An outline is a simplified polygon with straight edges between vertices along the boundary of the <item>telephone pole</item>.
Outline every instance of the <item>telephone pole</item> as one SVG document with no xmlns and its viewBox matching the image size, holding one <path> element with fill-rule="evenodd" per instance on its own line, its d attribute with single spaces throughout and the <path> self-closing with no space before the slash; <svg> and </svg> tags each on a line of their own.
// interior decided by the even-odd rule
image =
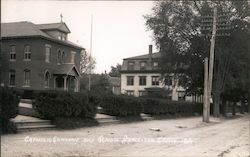
<svg viewBox="0 0 250 157">
<path fill-rule="evenodd" d="M 91 88 L 91 80 L 92 66 L 92 55 L 91 57 L 92 53 L 92 34 L 93 20 L 93 15 L 91 15 L 91 29 L 90 44 L 90 49 L 89 62 L 89 66 L 90 64 L 89 69 L 90 67 L 89 72 L 89 80 L 88 78 L 89 83 L 88 86 L 89 84 L 88 89 L 90 92 Z"/>
<path fill-rule="evenodd" d="M 212 35 L 211 40 L 210 51 L 209 68 L 208 81 L 208 85 L 207 92 L 208 96 L 207 98 L 208 106 L 207 106 L 208 108 L 207 113 L 208 111 L 208 115 L 210 115 L 210 103 L 212 88 L 213 75 L 214 59 L 214 52 L 215 42 L 216 32 L 217 16 L 217 8 L 215 5 L 213 13 L 213 22 Z M 208 123 L 209 121 L 209 116 L 208 118 Z"/>
<path fill-rule="evenodd" d="M 207 91 L 208 93 L 207 87 L 208 89 L 208 58 L 206 57 L 204 61 L 204 89 L 203 104 L 203 122 L 209 122 L 209 118 L 208 105 L 209 101 L 208 103 L 208 95 Z"/>
</svg>

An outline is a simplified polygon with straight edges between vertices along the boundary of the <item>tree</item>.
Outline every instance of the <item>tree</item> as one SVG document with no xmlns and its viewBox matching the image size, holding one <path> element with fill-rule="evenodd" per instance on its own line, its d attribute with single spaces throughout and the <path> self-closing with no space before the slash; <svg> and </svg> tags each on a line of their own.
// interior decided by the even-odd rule
<svg viewBox="0 0 250 157">
<path fill-rule="evenodd" d="M 90 56 L 90 54 L 85 51 L 82 51 L 80 57 L 81 57 L 80 66 L 80 70 L 81 74 L 90 74 L 91 70 L 92 72 L 94 68 L 95 69 L 96 62 L 95 58 L 92 57 L 94 56 Z"/>
<path fill-rule="evenodd" d="M 246 87 L 249 87 L 248 70 L 247 66 L 249 63 L 247 60 L 250 51 L 248 45 L 249 41 L 249 16 L 250 18 L 249 6 L 247 0 L 237 1 L 217 1 L 216 4 L 210 1 L 195 1 L 162 1 L 156 2 L 151 15 L 145 16 L 146 20 L 146 24 L 150 30 L 153 30 L 154 39 L 162 55 L 162 73 L 173 73 L 175 77 L 179 78 L 184 76 L 188 79 L 185 84 L 189 91 L 194 92 L 203 91 L 203 59 L 209 55 L 210 38 L 201 36 L 200 25 L 201 27 L 201 16 L 204 15 L 212 14 L 213 5 L 217 5 L 218 9 L 218 13 L 227 13 L 229 16 L 232 24 L 231 35 L 230 37 L 216 37 L 215 58 L 214 72 L 212 92 L 214 101 L 214 115 L 219 116 L 219 108 L 220 98 L 222 93 L 231 90 L 244 92 Z"/>
<path fill-rule="evenodd" d="M 118 64 L 114 67 L 115 66 L 111 66 L 111 71 L 109 73 L 110 76 L 113 77 L 119 77 L 120 76 L 121 66 L 122 65 Z"/>
</svg>

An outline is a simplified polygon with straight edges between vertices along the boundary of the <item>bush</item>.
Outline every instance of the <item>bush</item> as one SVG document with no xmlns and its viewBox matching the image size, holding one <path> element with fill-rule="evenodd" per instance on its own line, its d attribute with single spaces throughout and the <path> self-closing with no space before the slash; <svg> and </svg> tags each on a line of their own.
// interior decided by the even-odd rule
<svg viewBox="0 0 250 157">
<path fill-rule="evenodd" d="M 197 113 L 201 114 L 202 112 L 202 105 L 201 103 L 193 102 L 179 101 L 175 101 L 159 99 L 146 99 L 146 101 L 147 102 L 143 103 L 143 112 L 147 114 L 156 115 L 164 115 L 162 114 L 169 115 L 174 115 L 174 116 L 178 115 L 185 116 L 190 116 L 195 114 L 193 113 Z"/>
<path fill-rule="evenodd" d="M 94 118 L 95 115 L 97 110 L 96 108 L 97 104 L 95 101 L 93 96 L 89 95 L 86 93 L 79 93 L 59 92 L 51 91 L 49 92 L 43 92 L 36 94 L 36 97 L 33 102 L 33 106 L 35 110 L 39 114 L 41 118 L 49 119 L 53 120 L 57 117 L 69 117 L 88 118 Z"/>
<path fill-rule="evenodd" d="M 142 107 L 143 99 L 127 96 L 119 95 L 121 96 L 113 95 L 105 95 L 102 100 L 101 107 L 103 107 L 103 111 L 104 113 L 109 115 L 122 117 L 129 116 L 139 116 L 142 111 Z"/>
<path fill-rule="evenodd" d="M 17 95 L 12 89 L 6 88 L 0 88 L 0 109 L 1 115 L 0 113 L 1 125 L 1 131 L 4 133 L 6 133 L 12 130 L 13 130 L 13 126 L 9 120 L 12 118 L 16 117 L 18 113 L 18 109 L 19 99 Z"/>
</svg>

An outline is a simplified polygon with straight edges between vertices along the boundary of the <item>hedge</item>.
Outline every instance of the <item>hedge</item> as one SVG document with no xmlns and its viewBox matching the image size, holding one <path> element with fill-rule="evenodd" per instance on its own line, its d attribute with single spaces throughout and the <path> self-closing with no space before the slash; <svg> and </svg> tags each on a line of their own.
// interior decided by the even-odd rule
<svg viewBox="0 0 250 157">
<path fill-rule="evenodd" d="M 194 113 L 202 114 L 202 104 L 200 103 L 195 102 L 177 101 L 168 100 L 164 99 L 150 98 L 142 98 L 126 96 L 106 95 L 102 100 L 101 107 L 102 107 L 105 114 L 122 117 L 129 116 L 137 116 L 141 114 L 139 113 L 144 113 L 154 115 L 171 115 L 190 116 L 196 114 Z"/>
<path fill-rule="evenodd" d="M 142 111 L 142 101 L 143 99 L 133 97 L 122 95 L 119 96 L 115 95 L 107 95 L 105 96 L 104 96 L 100 105 L 103 109 L 103 111 L 104 113 L 109 115 L 122 117 L 129 116 L 139 116 Z"/>
<path fill-rule="evenodd" d="M 16 93 L 11 89 L 5 87 L 1 87 L 0 90 L 0 111 L 1 127 L 1 131 L 4 133 L 11 132 L 15 131 L 14 130 L 13 124 L 9 121 L 11 117 L 12 118 L 16 117 L 18 113 L 18 109 L 19 99 Z"/>
<path fill-rule="evenodd" d="M 94 118 L 96 114 L 97 110 L 96 108 L 97 104 L 96 100 L 93 96 L 86 93 L 75 93 L 65 92 L 51 91 L 49 92 L 44 92 L 38 93 L 33 101 L 33 107 L 37 113 L 38 113 L 41 118 L 50 119 L 52 120 L 58 117 L 69 117 L 88 118 Z"/>
<path fill-rule="evenodd" d="M 202 114 L 202 104 L 200 103 L 195 102 L 177 101 L 166 100 L 158 99 L 146 99 L 146 101 L 143 105 L 143 112 L 147 114 L 156 115 L 168 115 L 166 114 L 173 115 L 190 116 L 195 114 L 196 113 Z"/>
</svg>

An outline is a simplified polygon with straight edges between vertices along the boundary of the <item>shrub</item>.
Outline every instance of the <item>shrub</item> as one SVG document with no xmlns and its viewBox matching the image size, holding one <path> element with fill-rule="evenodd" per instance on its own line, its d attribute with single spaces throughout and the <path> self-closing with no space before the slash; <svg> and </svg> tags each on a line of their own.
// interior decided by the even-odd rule
<svg viewBox="0 0 250 157">
<path fill-rule="evenodd" d="M 102 100 L 101 107 L 103 107 L 103 112 L 109 115 L 122 117 L 127 116 L 139 116 L 142 111 L 142 107 L 143 99 L 128 96 L 120 95 L 121 96 L 113 95 L 105 95 Z"/>
<path fill-rule="evenodd" d="M 0 113 L 1 125 L 1 131 L 5 133 L 6 132 L 12 131 L 14 127 L 11 126 L 13 126 L 11 122 L 9 121 L 11 117 L 12 118 L 16 117 L 18 113 L 18 109 L 19 99 L 17 95 L 12 89 L 6 88 L 0 88 L 0 109 L 1 115 Z"/>
<path fill-rule="evenodd" d="M 79 93 L 59 92 L 52 91 L 48 92 L 43 92 L 36 94 L 36 97 L 33 102 L 33 106 L 36 111 L 37 111 L 41 118 L 52 119 L 52 120 L 57 117 L 69 117 L 90 118 L 94 118 L 95 115 L 97 110 L 96 109 L 96 103 L 93 99 L 93 97 L 85 93 Z"/>
<path fill-rule="evenodd" d="M 149 98 L 148 100 L 147 98 L 145 103 L 143 103 L 143 112 L 148 114 L 155 115 L 164 115 L 162 114 L 176 115 L 187 116 L 194 115 L 194 113 L 198 113 L 201 114 L 202 112 L 202 105 L 201 103 L 193 102 L 179 101 L 175 101 L 159 99 L 153 99 Z"/>
</svg>

